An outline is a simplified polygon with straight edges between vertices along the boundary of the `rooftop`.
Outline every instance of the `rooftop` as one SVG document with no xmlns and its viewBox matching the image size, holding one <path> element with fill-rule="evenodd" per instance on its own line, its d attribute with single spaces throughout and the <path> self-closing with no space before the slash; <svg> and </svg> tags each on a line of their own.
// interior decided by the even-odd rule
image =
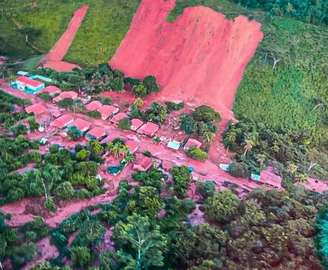
<svg viewBox="0 0 328 270">
<path fill-rule="evenodd" d="M 126 145 L 131 153 L 133 154 L 138 150 L 139 146 L 137 142 L 132 140 L 129 140 L 125 142 Z"/>
<path fill-rule="evenodd" d="M 117 113 L 118 113 L 119 110 L 120 109 L 116 107 L 111 105 L 104 105 L 97 110 L 100 112 L 101 116 L 102 119 L 105 120 L 109 118 L 111 116 Z"/>
<path fill-rule="evenodd" d="M 74 119 L 73 118 L 71 115 L 67 114 L 65 115 L 63 115 L 56 119 L 51 123 L 51 126 L 57 128 L 63 128 L 67 126 L 71 123 L 72 123 Z"/>
<path fill-rule="evenodd" d="M 156 124 L 151 122 L 147 122 L 147 123 L 142 126 L 142 127 L 138 129 L 138 133 L 152 137 L 154 136 L 159 129 L 159 126 Z"/>
<path fill-rule="evenodd" d="M 36 103 L 36 104 L 31 105 L 25 108 L 25 111 L 28 113 L 32 113 L 36 115 L 38 115 L 46 112 L 47 110 L 47 109 L 44 105 L 40 103 Z"/>
<path fill-rule="evenodd" d="M 20 76 L 16 78 L 16 81 L 28 86 L 35 87 L 39 87 L 43 85 L 44 85 L 44 84 L 40 82 L 29 78 L 25 76 Z"/>
<path fill-rule="evenodd" d="M 95 111 L 102 107 L 102 103 L 98 101 L 93 101 L 89 103 L 85 106 L 85 107 L 87 111 Z"/>
<path fill-rule="evenodd" d="M 187 150 L 193 147 L 201 148 L 200 147 L 202 146 L 202 142 L 199 141 L 195 139 L 191 138 L 189 138 L 184 147 L 184 150 Z"/>
<path fill-rule="evenodd" d="M 128 117 L 128 115 L 126 113 L 122 112 L 117 114 L 110 120 L 115 124 L 118 124 L 120 120 L 121 120 Z"/>
<path fill-rule="evenodd" d="M 152 159 L 149 157 L 145 156 L 142 154 L 137 154 L 136 157 L 136 159 L 134 163 L 133 168 L 134 170 L 145 171 L 149 170 L 152 165 Z"/>
<path fill-rule="evenodd" d="M 63 91 L 65 92 L 60 92 L 62 93 L 53 99 L 54 102 L 58 102 L 65 99 L 77 99 L 78 95 L 76 92 L 72 91 Z"/>
<path fill-rule="evenodd" d="M 55 86 L 52 85 L 48 86 L 41 90 L 39 93 L 47 93 L 53 96 L 53 95 L 60 94 L 62 92 L 60 88 L 59 88 Z"/>
<path fill-rule="evenodd" d="M 100 127 L 95 127 L 93 128 L 89 131 L 88 131 L 87 135 L 90 139 L 90 137 L 96 139 L 100 139 L 105 136 L 106 136 L 106 132 L 104 128 Z"/>
<path fill-rule="evenodd" d="M 171 141 L 169 141 L 168 145 L 167 143 L 167 147 L 172 149 L 177 150 L 180 148 L 181 144 L 180 142 L 173 140 Z"/>
<path fill-rule="evenodd" d="M 70 126 L 74 126 L 79 130 L 82 132 L 84 132 L 90 129 L 91 125 L 88 121 L 78 118 L 79 119 L 75 119 L 73 123 L 70 124 Z"/>
<path fill-rule="evenodd" d="M 135 131 L 140 128 L 143 124 L 143 123 L 144 122 L 139 119 L 135 118 L 131 120 L 131 130 Z"/>
</svg>

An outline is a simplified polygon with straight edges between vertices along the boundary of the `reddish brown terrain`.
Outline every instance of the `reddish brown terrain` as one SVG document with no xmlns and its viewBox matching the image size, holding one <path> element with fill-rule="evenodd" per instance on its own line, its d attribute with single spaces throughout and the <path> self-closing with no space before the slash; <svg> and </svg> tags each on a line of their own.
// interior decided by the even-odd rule
<svg viewBox="0 0 328 270">
<path fill-rule="evenodd" d="M 47 55 L 42 59 L 41 64 L 45 67 L 51 68 L 57 71 L 61 72 L 65 72 L 70 71 L 78 65 L 65 62 L 63 60 L 71 45 L 79 28 L 82 23 L 84 18 L 87 13 L 88 9 L 88 5 L 82 5 L 79 9 L 75 11 L 73 16 L 67 28 L 67 29 L 61 37 L 56 43 Z"/>
<path fill-rule="evenodd" d="M 175 0 L 143 0 L 134 18 L 130 29 L 110 63 L 114 67 L 123 71 L 126 75 L 140 78 L 150 75 L 154 75 L 162 87 L 158 98 L 164 99 L 189 101 L 198 104 L 206 104 L 212 106 L 222 113 L 223 118 L 232 118 L 231 110 L 237 88 L 241 80 L 246 66 L 254 54 L 256 49 L 263 37 L 261 30 L 261 24 L 255 21 L 251 21 L 244 16 L 240 16 L 233 20 L 226 19 L 224 15 L 202 6 L 186 8 L 181 16 L 177 18 L 175 22 L 167 22 L 167 16 L 175 5 Z"/>
</svg>

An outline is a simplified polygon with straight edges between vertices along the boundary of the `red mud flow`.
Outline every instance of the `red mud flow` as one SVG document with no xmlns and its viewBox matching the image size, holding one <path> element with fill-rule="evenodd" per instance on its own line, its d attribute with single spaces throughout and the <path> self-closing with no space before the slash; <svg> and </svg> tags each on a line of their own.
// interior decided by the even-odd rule
<svg viewBox="0 0 328 270">
<path fill-rule="evenodd" d="M 175 0 L 142 0 L 128 32 L 110 63 L 113 67 L 122 70 L 127 76 L 142 78 L 148 75 L 154 75 L 157 79 L 162 88 L 157 97 L 164 100 L 183 100 L 198 104 L 207 104 L 217 109 L 221 113 L 223 118 L 229 118 L 233 116 L 231 110 L 236 92 L 243 75 L 246 66 L 254 54 L 263 37 L 261 30 L 261 24 L 255 21 L 250 21 L 246 16 L 240 16 L 233 20 L 226 19 L 223 14 L 218 13 L 209 8 L 201 6 L 186 8 L 183 13 L 172 23 L 166 21 L 168 15 L 175 5 Z"/>
<path fill-rule="evenodd" d="M 77 65 L 62 61 L 63 60 L 71 45 L 79 28 L 83 21 L 83 20 L 87 13 L 88 9 L 88 5 L 82 5 L 79 9 L 75 11 L 73 16 L 65 32 L 61 37 L 56 43 L 47 55 L 43 58 L 41 63 L 45 67 L 51 68 L 57 71 L 61 72 L 65 72 L 70 71 L 77 66 Z"/>
</svg>

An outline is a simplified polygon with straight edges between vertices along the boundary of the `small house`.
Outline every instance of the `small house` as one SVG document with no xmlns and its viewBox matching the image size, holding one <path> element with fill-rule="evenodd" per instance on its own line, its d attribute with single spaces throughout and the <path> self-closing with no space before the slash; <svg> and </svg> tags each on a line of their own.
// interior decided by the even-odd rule
<svg viewBox="0 0 328 270">
<path fill-rule="evenodd" d="M 143 121 L 142 121 L 139 119 L 135 118 L 131 120 L 131 130 L 136 131 L 143 125 Z"/>
<path fill-rule="evenodd" d="M 119 108 L 116 107 L 111 105 L 104 105 L 98 109 L 98 111 L 101 115 L 102 120 L 105 120 L 114 115 L 118 113 L 119 112 Z"/>
<path fill-rule="evenodd" d="M 79 119 L 75 119 L 69 126 L 70 127 L 74 127 L 78 129 L 79 131 L 83 133 L 89 130 L 91 126 L 91 125 L 88 121 L 78 118 Z"/>
<path fill-rule="evenodd" d="M 53 97 L 56 95 L 60 94 L 62 92 L 60 88 L 59 88 L 55 86 L 51 85 L 44 88 L 44 89 L 40 91 L 40 94 L 45 93 L 49 94 L 52 98 Z"/>
<path fill-rule="evenodd" d="M 106 130 L 104 128 L 100 127 L 95 127 L 93 128 L 87 132 L 86 137 L 90 140 L 99 140 L 99 141 L 103 139 L 107 134 L 106 135 Z"/>
<path fill-rule="evenodd" d="M 140 134 L 147 135 L 145 136 L 153 137 L 159 129 L 159 126 L 157 124 L 150 122 L 148 122 L 145 124 L 140 128 L 139 128 L 137 132 Z"/>
<path fill-rule="evenodd" d="M 112 123 L 117 124 L 123 119 L 127 118 L 129 116 L 125 113 L 121 112 L 121 113 L 116 114 L 111 120 Z"/>
<path fill-rule="evenodd" d="M 98 101 L 93 101 L 89 103 L 85 106 L 85 109 L 88 111 L 96 111 L 102 107 L 102 103 Z"/>
<path fill-rule="evenodd" d="M 25 111 L 30 114 L 31 113 L 33 113 L 35 115 L 39 115 L 45 113 L 47 110 L 47 108 L 43 105 L 40 103 L 35 103 L 37 104 L 33 104 L 25 108 Z"/>
<path fill-rule="evenodd" d="M 151 168 L 153 163 L 151 158 L 146 156 L 142 154 L 137 154 L 136 157 L 136 159 L 134 163 L 133 168 L 134 170 L 143 171 L 147 171 Z"/>
<path fill-rule="evenodd" d="M 196 148 L 200 148 L 202 145 L 203 144 L 199 141 L 195 139 L 191 138 L 190 137 L 184 146 L 184 150 L 187 151 L 191 148 L 195 147 Z"/>
<path fill-rule="evenodd" d="M 74 120 L 72 116 L 68 114 L 64 115 L 63 115 L 53 121 L 51 124 L 52 127 L 60 129 L 64 128 L 71 124 Z"/>
<path fill-rule="evenodd" d="M 72 91 L 65 91 L 63 92 L 53 99 L 53 101 L 57 103 L 61 101 L 61 100 L 68 99 L 76 100 L 78 98 L 78 94 L 76 92 Z"/>
<path fill-rule="evenodd" d="M 125 142 L 125 144 L 128 148 L 131 154 L 133 154 L 138 150 L 139 146 L 137 142 L 132 140 L 129 140 Z"/>
</svg>

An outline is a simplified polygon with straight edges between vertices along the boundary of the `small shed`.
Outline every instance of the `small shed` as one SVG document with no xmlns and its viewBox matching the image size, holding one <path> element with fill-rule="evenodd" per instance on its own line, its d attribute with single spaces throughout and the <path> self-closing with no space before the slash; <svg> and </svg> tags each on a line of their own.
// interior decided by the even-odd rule
<svg viewBox="0 0 328 270">
<path fill-rule="evenodd" d="M 78 118 L 79 119 L 75 119 L 74 122 L 72 122 L 69 126 L 73 127 L 73 126 L 77 128 L 79 131 L 83 133 L 89 130 L 91 126 L 91 125 L 88 121 Z"/>
<path fill-rule="evenodd" d="M 136 159 L 134 163 L 133 168 L 134 170 L 143 171 L 148 171 L 152 166 L 152 160 L 151 158 L 146 156 L 142 154 L 138 154 L 137 156 L 136 154 Z"/>
<path fill-rule="evenodd" d="M 59 88 L 55 86 L 51 85 L 46 87 L 38 93 L 41 93 L 39 94 L 46 93 L 53 97 L 54 96 L 60 94 L 62 92 L 60 88 Z"/>
<path fill-rule="evenodd" d="M 72 91 L 63 91 L 65 92 L 61 92 L 58 96 L 53 99 L 54 103 L 55 101 L 56 103 L 61 101 L 62 100 L 66 99 L 70 99 L 74 100 L 78 98 L 78 94 L 76 92 Z"/>
<path fill-rule="evenodd" d="M 51 126 L 55 128 L 61 129 L 66 127 L 74 121 L 73 117 L 71 115 L 67 114 L 65 115 L 63 115 L 56 119 L 51 123 Z"/>
<path fill-rule="evenodd" d="M 132 140 L 129 140 L 125 142 L 125 143 L 129 150 L 131 154 L 133 154 L 138 150 L 139 146 L 137 142 Z"/>
<path fill-rule="evenodd" d="M 128 116 L 126 113 L 122 112 L 117 114 L 111 119 L 111 121 L 112 123 L 117 124 L 118 124 L 120 120 L 127 118 Z"/>
<path fill-rule="evenodd" d="M 98 111 L 101 115 L 102 120 L 105 120 L 114 115 L 118 113 L 119 112 L 119 108 L 116 107 L 112 105 L 105 105 L 101 106 L 98 110 Z"/>
<path fill-rule="evenodd" d="M 193 147 L 200 148 L 202 146 L 202 142 L 199 141 L 195 139 L 191 138 L 189 138 L 184 146 L 184 150 L 186 151 Z"/>
<path fill-rule="evenodd" d="M 89 103 L 85 106 L 85 109 L 88 111 L 96 111 L 102 107 L 102 103 L 101 102 L 96 100 L 97 101 L 93 101 Z"/>
<path fill-rule="evenodd" d="M 40 115 L 46 112 L 47 110 L 47 109 L 44 105 L 40 103 L 35 103 L 37 104 L 33 104 L 25 108 L 25 111 L 28 113 L 33 113 L 35 115 Z"/>
</svg>

